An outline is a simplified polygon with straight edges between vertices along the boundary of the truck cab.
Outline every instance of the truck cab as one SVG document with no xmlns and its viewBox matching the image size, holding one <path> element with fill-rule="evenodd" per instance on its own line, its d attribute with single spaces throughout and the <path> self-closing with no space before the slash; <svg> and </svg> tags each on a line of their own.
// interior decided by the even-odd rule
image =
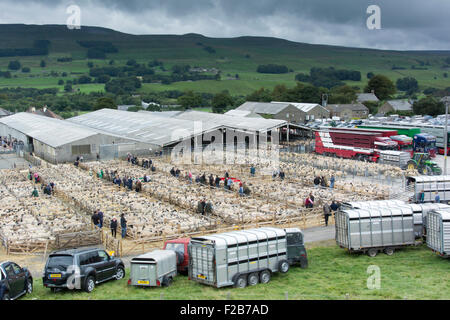
<svg viewBox="0 0 450 320">
<path fill-rule="evenodd" d="M 300 264 L 301 268 L 305 268 L 308 266 L 307 255 L 306 250 L 304 244 L 304 236 L 300 229 L 296 228 L 285 228 L 287 244 L 287 259 L 290 265 L 296 264 Z"/>
<path fill-rule="evenodd" d="M 379 151 L 380 150 L 398 150 L 398 143 L 390 138 L 388 137 L 376 137 L 375 140 L 375 149 Z"/>
<path fill-rule="evenodd" d="M 436 137 L 426 133 L 422 133 L 420 134 L 416 134 L 414 137 L 413 142 L 413 146 L 414 152 L 428 153 L 431 157 L 435 157 L 436 155 Z"/>
<path fill-rule="evenodd" d="M 178 238 L 180 239 L 169 240 L 164 243 L 163 251 L 164 250 L 172 250 L 176 252 L 177 258 L 177 271 L 180 273 L 187 273 L 188 271 L 189 259 L 188 249 L 188 245 L 190 241 L 190 238 Z"/>
</svg>

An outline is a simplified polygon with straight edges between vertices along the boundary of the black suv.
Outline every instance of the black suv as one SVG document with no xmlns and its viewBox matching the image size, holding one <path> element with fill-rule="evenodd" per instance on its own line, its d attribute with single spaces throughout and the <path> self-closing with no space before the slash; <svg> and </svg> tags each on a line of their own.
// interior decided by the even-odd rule
<svg viewBox="0 0 450 320">
<path fill-rule="evenodd" d="M 112 279 L 121 280 L 125 275 L 125 269 L 122 260 L 108 255 L 105 250 L 96 248 L 83 249 L 73 249 L 61 251 L 55 251 L 50 254 L 44 269 L 43 282 L 44 287 L 49 287 L 54 293 L 58 288 L 77 289 L 82 289 L 89 293 L 93 291 L 96 284 Z"/>
<path fill-rule="evenodd" d="M 0 263 L 0 299 L 5 300 L 10 300 L 15 299 L 23 295 L 32 293 L 33 289 L 33 279 L 30 273 L 26 268 L 22 268 L 18 265 L 16 263 L 7 261 Z"/>
</svg>

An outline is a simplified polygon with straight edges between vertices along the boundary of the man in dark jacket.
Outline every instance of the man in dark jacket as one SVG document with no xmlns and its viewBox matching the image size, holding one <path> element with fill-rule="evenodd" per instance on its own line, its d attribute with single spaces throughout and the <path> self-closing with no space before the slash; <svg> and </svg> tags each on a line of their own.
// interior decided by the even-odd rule
<svg viewBox="0 0 450 320">
<path fill-rule="evenodd" d="M 116 238 L 117 226 L 117 219 L 114 217 L 111 221 L 110 227 L 111 231 L 113 237 Z"/>
<path fill-rule="evenodd" d="M 217 176 L 219 175 L 216 175 L 215 182 L 216 189 L 217 188 L 221 187 L 220 186 L 220 183 L 221 179 Z"/>
<path fill-rule="evenodd" d="M 125 218 L 123 212 L 121 215 L 120 223 L 122 231 L 122 238 L 125 238 L 126 237 L 127 221 Z"/>
<path fill-rule="evenodd" d="M 98 215 L 97 210 L 95 210 L 93 215 L 92 216 L 92 221 L 94 225 L 100 228 L 100 219 Z"/>
<path fill-rule="evenodd" d="M 100 224 L 99 228 L 102 228 L 103 226 L 103 219 L 104 217 L 103 212 L 102 212 L 99 210 L 97 210 L 97 214 L 99 219 L 99 226 Z"/>
</svg>

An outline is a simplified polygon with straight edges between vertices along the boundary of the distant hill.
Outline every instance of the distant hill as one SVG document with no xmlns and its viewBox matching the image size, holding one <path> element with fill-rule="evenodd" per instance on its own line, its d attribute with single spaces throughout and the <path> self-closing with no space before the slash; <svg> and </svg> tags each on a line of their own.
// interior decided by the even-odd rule
<svg viewBox="0 0 450 320">
<path fill-rule="evenodd" d="M 88 72 L 87 67 L 81 61 L 85 59 L 88 48 L 81 46 L 78 41 L 101 41 L 110 42 L 118 49 L 118 53 L 107 53 L 107 60 L 112 59 L 121 63 L 129 59 L 136 59 L 139 63 L 156 59 L 163 61 L 169 67 L 174 64 L 184 64 L 221 70 L 222 80 L 218 83 L 211 83 L 211 87 L 205 87 L 204 83 L 176 83 L 169 86 L 149 84 L 142 90 L 161 90 L 176 89 L 181 90 L 202 88 L 206 91 L 215 92 L 228 89 L 233 93 L 244 94 L 263 86 L 269 88 L 279 83 L 291 86 L 295 85 L 294 77 L 297 72 L 308 72 L 313 67 L 334 67 L 361 71 L 363 79 L 359 82 L 348 82 L 362 88 L 367 81 L 366 74 L 369 72 L 385 74 L 393 80 L 406 76 L 412 76 L 418 79 L 421 88 L 426 87 L 446 88 L 447 81 L 442 74 L 446 71 L 444 59 L 450 57 L 450 51 L 398 51 L 367 49 L 300 43 L 276 38 L 247 36 L 232 38 L 210 38 L 198 34 L 172 35 L 132 35 L 105 28 L 84 26 L 79 30 L 70 30 L 64 25 L 42 25 L 0 24 L 0 41 L 2 49 L 31 48 L 36 40 L 50 40 L 49 56 L 19 57 L 0 57 L 0 70 L 4 71 L 9 61 L 19 59 L 33 70 L 37 68 L 41 59 L 47 59 L 47 70 L 65 70 L 81 73 Z M 262 64 L 277 64 L 287 66 L 292 72 L 282 75 L 269 75 L 256 73 L 256 68 Z M 33 77 L 16 74 L 24 81 L 0 79 L 0 87 L 21 85 L 34 87 L 39 73 Z M 71 56 L 74 60 L 68 64 L 56 63 L 56 58 Z M 48 87 L 51 80 L 47 80 L 35 85 Z M 233 80 L 235 74 L 239 74 L 239 84 Z M 99 66 L 104 62 L 98 60 Z"/>
</svg>

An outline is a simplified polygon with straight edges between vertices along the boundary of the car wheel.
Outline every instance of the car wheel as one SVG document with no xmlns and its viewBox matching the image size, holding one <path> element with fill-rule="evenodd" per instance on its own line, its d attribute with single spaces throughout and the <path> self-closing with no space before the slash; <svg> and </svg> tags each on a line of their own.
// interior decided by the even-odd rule
<svg viewBox="0 0 450 320">
<path fill-rule="evenodd" d="M 3 300 L 10 300 L 10 298 L 9 293 L 4 293 L 2 299 Z"/>
<path fill-rule="evenodd" d="M 384 252 L 385 254 L 390 256 L 393 255 L 394 251 L 394 248 L 390 247 L 386 248 L 385 247 Z"/>
<path fill-rule="evenodd" d="M 50 288 L 50 289 L 52 293 L 56 293 L 57 292 L 57 288 Z"/>
<path fill-rule="evenodd" d="M 367 253 L 370 257 L 374 257 L 378 254 L 378 250 L 376 249 L 372 249 L 374 248 L 370 249 L 369 249 Z"/>
<path fill-rule="evenodd" d="M 242 275 L 238 277 L 235 282 L 234 287 L 239 288 L 245 288 L 247 285 L 247 277 L 244 275 Z"/>
<path fill-rule="evenodd" d="M 263 284 L 265 284 L 269 282 L 271 278 L 271 274 L 270 271 L 266 270 L 265 270 L 260 273 L 260 282 Z"/>
<path fill-rule="evenodd" d="M 258 284 L 259 280 L 259 278 L 258 273 L 251 273 L 248 277 L 248 285 L 252 286 Z"/>
<path fill-rule="evenodd" d="M 85 287 L 84 290 L 89 293 L 90 293 L 94 290 L 95 286 L 95 281 L 94 277 L 90 276 L 86 279 Z"/>
<path fill-rule="evenodd" d="M 289 265 L 288 261 L 284 260 L 279 263 L 279 268 L 278 268 L 281 273 L 287 273 L 289 270 Z"/>
<path fill-rule="evenodd" d="M 116 275 L 115 276 L 116 280 L 120 280 L 124 278 L 125 274 L 125 272 L 123 268 L 124 267 L 118 267 L 116 271 Z"/>
<path fill-rule="evenodd" d="M 33 291 L 33 284 L 31 279 L 28 279 L 26 283 L 26 292 L 27 294 L 31 294 Z"/>
</svg>

